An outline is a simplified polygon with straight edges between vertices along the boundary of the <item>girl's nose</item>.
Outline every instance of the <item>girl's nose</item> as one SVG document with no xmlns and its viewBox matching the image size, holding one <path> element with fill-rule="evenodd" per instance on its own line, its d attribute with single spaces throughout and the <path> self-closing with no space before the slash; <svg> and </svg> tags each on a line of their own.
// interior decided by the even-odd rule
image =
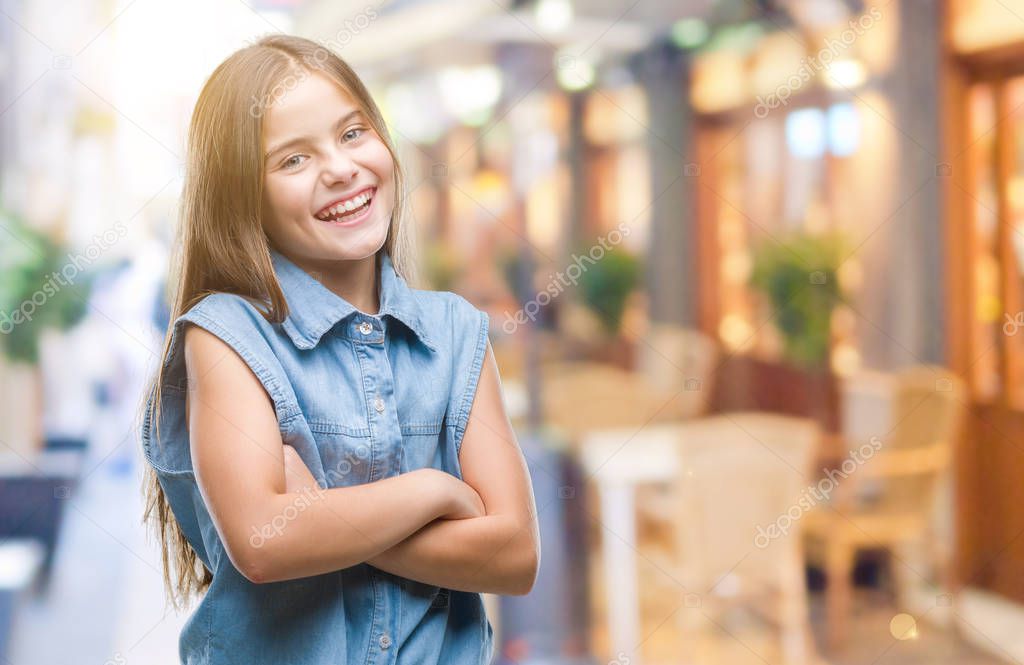
<svg viewBox="0 0 1024 665">
<path fill-rule="evenodd" d="M 332 158 L 327 165 L 324 171 L 324 177 L 327 185 L 336 182 L 347 182 L 355 179 L 359 171 L 357 164 L 346 151 L 340 150 L 333 153 Z"/>
</svg>

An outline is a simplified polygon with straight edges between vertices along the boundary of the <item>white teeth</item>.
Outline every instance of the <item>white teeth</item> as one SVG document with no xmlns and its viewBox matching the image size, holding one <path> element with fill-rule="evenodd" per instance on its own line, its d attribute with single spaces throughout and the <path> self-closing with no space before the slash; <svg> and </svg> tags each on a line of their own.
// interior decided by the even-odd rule
<svg viewBox="0 0 1024 665">
<path fill-rule="evenodd" d="M 365 205 L 372 197 L 372 191 L 360 195 L 342 203 L 336 204 L 326 211 L 316 216 L 322 220 L 326 220 L 337 215 L 350 212 Z"/>
</svg>

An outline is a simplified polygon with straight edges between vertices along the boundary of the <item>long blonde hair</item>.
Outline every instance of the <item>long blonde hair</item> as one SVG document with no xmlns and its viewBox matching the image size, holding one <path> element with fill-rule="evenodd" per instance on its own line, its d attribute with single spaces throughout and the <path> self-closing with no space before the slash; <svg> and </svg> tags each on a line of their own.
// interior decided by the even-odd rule
<svg viewBox="0 0 1024 665">
<path fill-rule="evenodd" d="M 274 272 L 270 255 L 271 244 L 262 227 L 264 171 L 262 110 L 295 78 L 316 72 L 327 76 L 348 93 L 391 153 L 394 162 L 395 196 L 393 213 L 383 250 L 391 256 L 395 271 L 411 284 L 415 281 L 413 254 L 414 236 L 405 214 L 404 177 L 396 150 L 379 109 L 356 73 L 332 51 L 313 41 L 288 35 L 270 35 L 230 55 L 210 76 L 198 97 L 188 131 L 187 160 L 179 221 L 168 283 L 172 326 L 168 326 L 158 367 L 140 401 L 139 417 L 150 417 L 159 444 L 160 406 L 165 360 L 169 351 L 174 321 L 211 292 L 230 292 L 268 304 L 264 315 L 269 321 L 282 322 L 288 315 L 288 307 Z M 143 521 L 152 529 L 161 544 L 164 582 L 169 602 L 177 608 L 208 588 L 213 576 L 190 545 L 173 514 L 153 467 L 146 463 L 143 487 L 145 502 Z M 150 394 L 153 398 L 148 414 L 146 407 Z"/>
</svg>

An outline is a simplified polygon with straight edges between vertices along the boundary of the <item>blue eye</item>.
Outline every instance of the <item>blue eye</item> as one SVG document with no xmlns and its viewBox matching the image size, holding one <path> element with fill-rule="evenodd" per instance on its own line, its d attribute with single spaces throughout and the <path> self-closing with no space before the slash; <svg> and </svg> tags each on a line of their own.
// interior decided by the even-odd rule
<svg viewBox="0 0 1024 665">
<path fill-rule="evenodd" d="M 303 155 L 293 155 L 283 162 L 282 165 L 283 168 L 290 169 L 298 166 L 300 162 L 293 161 L 305 156 Z"/>
<path fill-rule="evenodd" d="M 354 132 L 358 132 L 360 136 L 365 131 L 364 129 L 359 127 L 356 127 L 349 130 L 344 134 L 343 133 L 343 138 Z M 355 138 L 351 139 L 355 141 Z"/>
</svg>

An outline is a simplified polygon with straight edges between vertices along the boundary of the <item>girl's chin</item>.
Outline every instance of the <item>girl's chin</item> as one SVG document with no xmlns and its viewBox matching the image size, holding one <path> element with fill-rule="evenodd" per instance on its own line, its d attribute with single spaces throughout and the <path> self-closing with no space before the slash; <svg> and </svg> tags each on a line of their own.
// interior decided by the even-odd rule
<svg viewBox="0 0 1024 665">
<path fill-rule="evenodd" d="M 356 249 L 356 246 L 380 246 L 388 231 L 387 220 L 378 220 L 375 215 L 370 218 L 356 224 L 349 225 L 325 222 L 311 217 L 313 223 L 321 236 L 325 241 L 329 242 L 334 238 L 344 238 L 343 243 L 344 247 L 349 250 Z"/>
</svg>

